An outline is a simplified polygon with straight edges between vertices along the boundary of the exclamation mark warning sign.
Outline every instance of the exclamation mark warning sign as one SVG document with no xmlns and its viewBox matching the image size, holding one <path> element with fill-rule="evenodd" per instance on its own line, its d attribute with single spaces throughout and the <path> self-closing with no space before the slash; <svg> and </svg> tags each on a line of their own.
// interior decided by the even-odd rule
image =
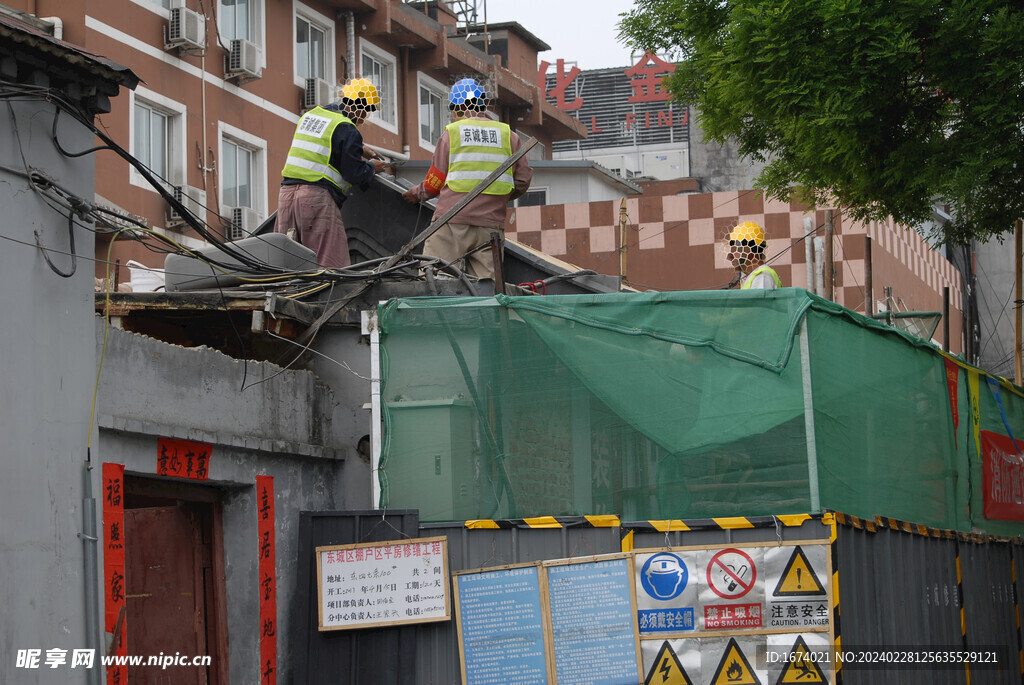
<svg viewBox="0 0 1024 685">
<path fill-rule="evenodd" d="M 822 595 L 826 594 L 826 589 L 819 579 L 806 555 L 800 546 L 796 546 L 786 566 L 781 575 L 773 593 L 776 597 L 798 597 Z"/>
</svg>

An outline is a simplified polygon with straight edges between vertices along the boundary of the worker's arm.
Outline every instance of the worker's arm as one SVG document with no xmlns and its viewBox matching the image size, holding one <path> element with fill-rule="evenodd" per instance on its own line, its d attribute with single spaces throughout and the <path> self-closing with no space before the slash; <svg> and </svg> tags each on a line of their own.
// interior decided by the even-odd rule
<svg viewBox="0 0 1024 685">
<path fill-rule="evenodd" d="M 338 125 L 335 129 L 332 139 L 332 149 L 330 162 L 340 173 L 345 180 L 364 189 L 368 187 L 374 176 L 378 172 L 385 166 L 385 162 L 378 160 L 370 162 L 363 159 L 363 153 L 364 149 L 361 135 L 356 127 L 351 125 Z"/>
<path fill-rule="evenodd" d="M 432 160 L 431 165 L 423 182 L 410 188 L 403 194 L 403 198 L 410 203 L 415 203 L 436 197 L 444 186 L 448 168 L 450 145 L 447 131 L 445 131 L 437 142 Z"/>
</svg>

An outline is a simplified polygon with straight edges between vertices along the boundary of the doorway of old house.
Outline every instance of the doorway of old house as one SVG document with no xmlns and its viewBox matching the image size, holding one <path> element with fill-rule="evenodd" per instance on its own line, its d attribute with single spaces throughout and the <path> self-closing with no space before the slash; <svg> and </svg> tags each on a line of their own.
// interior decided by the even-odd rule
<svg viewBox="0 0 1024 685">
<path fill-rule="evenodd" d="M 125 518 L 126 610 L 125 633 L 129 655 L 159 657 L 158 665 L 129 666 L 127 679 L 134 685 L 219 685 L 227 682 L 226 618 L 220 492 L 214 488 L 168 481 L 125 476 Z M 195 665 L 192 659 L 209 655 L 209 665 Z"/>
</svg>

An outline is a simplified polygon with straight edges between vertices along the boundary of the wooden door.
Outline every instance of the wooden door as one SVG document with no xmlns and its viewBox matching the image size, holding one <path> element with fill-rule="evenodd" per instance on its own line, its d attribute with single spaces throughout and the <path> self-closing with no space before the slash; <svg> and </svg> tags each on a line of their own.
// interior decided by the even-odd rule
<svg viewBox="0 0 1024 685">
<path fill-rule="evenodd" d="M 209 568 L 209 548 L 204 543 L 202 512 L 197 511 L 195 506 L 175 505 L 125 510 L 126 570 L 126 636 L 129 655 L 194 657 L 207 655 L 207 618 L 203 568 Z M 128 667 L 128 682 L 132 685 L 207 685 L 209 681 L 208 669 L 202 666 L 180 665 Z"/>
</svg>

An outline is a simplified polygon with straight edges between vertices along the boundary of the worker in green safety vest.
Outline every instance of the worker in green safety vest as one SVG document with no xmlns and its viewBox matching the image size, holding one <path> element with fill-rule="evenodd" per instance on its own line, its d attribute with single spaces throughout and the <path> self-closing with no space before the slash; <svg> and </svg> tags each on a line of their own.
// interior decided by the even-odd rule
<svg viewBox="0 0 1024 685">
<path fill-rule="evenodd" d="M 446 213 L 520 148 L 520 139 L 507 125 L 486 116 L 488 97 L 482 85 L 474 78 L 463 78 L 456 82 L 449 92 L 449 107 L 454 119 L 445 129 L 436 145 L 431 165 L 423 182 L 407 190 L 403 196 L 408 202 L 413 203 L 437 197 L 434 219 Z M 465 273 L 480 279 L 494 279 L 494 263 L 491 251 L 477 249 L 489 243 L 493 232 L 503 235 L 508 202 L 522 196 L 529 188 L 533 172 L 524 156 L 426 240 L 423 251 L 427 255 L 438 257 L 445 263 L 454 264 L 465 257 Z"/>
<path fill-rule="evenodd" d="M 740 289 L 775 289 L 781 287 L 781 281 L 777 273 L 770 267 L 765 264 L 765 255 L 766 241 L 764 229 L 756 223 L 748 221 L 740 223 L 729 232 L 726 258 L 739 273 L 739 279 L 742 279 Z"/>
<path fill-rule="evenodd" d="M 367 189 L 375 174 L 384 169 L 385 163 L 382 159 L 371 160 L 357 127 L 379 106 L 380 98 L 376 88 L 369 80 L 360 78 L 349 81 L 341 87 L 341 102 L 314 108 L 304 114 L 298 122 L 283 170 L 275 228 L 275 232 L 284 233 L 316 252 L 318 265 L 331 268 L 342 268 L 351 264 L 341 207 L 354 186 Z"/>
</svg>

